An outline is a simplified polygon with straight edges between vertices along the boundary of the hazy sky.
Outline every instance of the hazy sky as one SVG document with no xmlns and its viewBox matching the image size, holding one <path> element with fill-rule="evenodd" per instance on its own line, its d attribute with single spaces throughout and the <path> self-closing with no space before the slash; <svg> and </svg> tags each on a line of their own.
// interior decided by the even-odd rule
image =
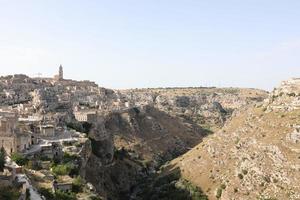
<svg viewBox="0 0 300 200">
<path fill-rule="evenodd" d="M 116 88 L 192 86 L 225 86 L 256 87 L 266 89 L 270 89 L 278 85 L 280 81 L 292 77 L 300 77 L 300 0 L 162 0 L 25 0 L 0 0 L 0 75 L 23 73 L 33 76 L 40 72 L 45 76 L 52 76 L 58 69 L 59 64 L 63 64 L 66 78 L 92 80 L 105 87 Z"/>
</svg>

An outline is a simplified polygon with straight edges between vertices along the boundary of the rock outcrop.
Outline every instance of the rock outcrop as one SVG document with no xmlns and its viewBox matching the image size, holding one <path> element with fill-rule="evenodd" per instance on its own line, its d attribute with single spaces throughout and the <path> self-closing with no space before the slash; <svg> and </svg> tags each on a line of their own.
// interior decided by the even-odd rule
<svg viewBox="0 0 300 200">
<path fill-rule="evenodd" d="M 259 102 L 263 100 L 267 97 L 267 92 L 261 90 L 251 89 L 227 88 L 164 88 L 160 89 L 141 89 L 120 91 L 121 95 L 128 105 L 135 106 L 144 105 L 150 105 L 173 116 L 188 119 L 199 125 L 213 129 L 217 129 L 223 126 L 225 122 L 231 115 L 234 110 L 255 102 Z"/>
</svg>

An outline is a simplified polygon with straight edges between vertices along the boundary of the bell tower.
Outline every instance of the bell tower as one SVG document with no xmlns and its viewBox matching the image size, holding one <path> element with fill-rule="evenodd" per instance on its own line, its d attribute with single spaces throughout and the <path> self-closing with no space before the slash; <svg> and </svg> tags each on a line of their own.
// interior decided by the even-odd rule
<svg viewBox="0 0 300 200">
<path fill-rule="evenodd" d="M 63 80 L 63 69 L 62 65 L 60 65 L 59 70 L 59 75 L 58 73 L 59 79 L 59 80 Z"/>
</svg>

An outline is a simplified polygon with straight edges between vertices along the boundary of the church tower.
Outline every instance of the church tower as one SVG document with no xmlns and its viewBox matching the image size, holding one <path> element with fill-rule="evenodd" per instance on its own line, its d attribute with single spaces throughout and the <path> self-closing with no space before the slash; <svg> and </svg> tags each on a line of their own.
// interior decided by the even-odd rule
<svg viewBox="0 0 300 200">
<path fill-rule="evenodd" d="M 59 80 L 63 80 L 63 69 L 62 65 L 60 65 L 59 70 L 59 75 L 58 73 L 59 79 Z"/>
</svg>

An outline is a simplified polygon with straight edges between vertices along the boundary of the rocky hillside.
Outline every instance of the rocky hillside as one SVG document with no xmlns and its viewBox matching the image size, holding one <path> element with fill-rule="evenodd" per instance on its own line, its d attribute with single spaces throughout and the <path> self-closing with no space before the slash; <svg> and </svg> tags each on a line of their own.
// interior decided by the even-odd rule
<svg viewBox="0 0 300 200">
<path fill-rule="evenodd" d="M 87 181 L 92 183 L 100 194 L 107 199 L 132 199 L 142 193 L 139 185 L 145 180 L 151 179 L 156 169 L 167 161 L 171 160 L 185 153 L 203 140 L 207 136 L 220 129 L 232 115 L 232 113 L 244 107 L 261 101 L 267 97 L 267 92 L 253 89 L 223 88 L 169 88 L 125 90 L 113 90 L 102 88 L 92 82 L 86 81 L 62 80 L 58 81 L 50 78 L 31 78 L 25 75 L 14 75 L 12 76 L 0 77 L 0 105 L 5 109 L 12 110 L 25 117 L 33 115 L 45 115 L 63 127 L 71 124 L 82 125 L 74 118 L 74 111 L 92 111 L 98 114 L 97 120 L 90 126 L 89 139 L 81 153 L 81 174 Z M 185 186 L 191 185 L 182 180 Z"/>
<path fill-rule="evenodd" d="M 138 92 L 136 98 L 132 92 L 130 98 L 127 94 L 128 104 L 133 98 L 135 103 L 130 108 L 112 112 L 99 118 L 94 127 L 89 135 L 90 139 L 86 146 L 86 151 L 83 152 L 83 165 L 81 169 L 83 177 L 95 185 L 100 194 L 113 199 L 131 198 L 141 190 L 145 189 L 138 186 L 155 173 L 154 169 L 165 162 L 181 155 L 196 145 L 202 142 L 203 138 L 213 132 L 203 128 L 186 114 L 188 110 L 192 110 L 194 106 L 200 109 L 213 119 L 219 120 L 221 115 L 225 115 L 221 117 L 229 117 L 232 111 L 251 103 L 261 102 L 266 93 L 258 90 L 238 90 L 228 89 L 229 96 L 233 95 L 233 97 L 227 101 L 221 98 L 222 94 L 212 94 L 218 91 L 224 91 L 227 89 L 201 89 L 201 91 L 207 90 L 210 92 L 202 94 L 203 102 L 202 106 L 197 107 L 195 100 L 200 91 L 194 92 L 196 93 L 190 96 L 185 92 L 191 89 L 175 89 L 176 93 L 170 89 L 166 89 L 163 97 L 156 98 L 165 98 L 165 104 L 166 108 L 162 106 L 161 102 L 157 104 L 141 100 L 141 96 L 144 98 L 144 92 L 141 94 Z M 221 103 L 217 102 L 218 99 L 224 104 L 227 111 L 222 107 Z M 230 101 L 234 101 L 236 105 L 229 106 Z M 120 151 L 123 159 L 119 160 Z M 182 114 L 181 110 L 185 110 Z M 234 90 L 236 93 L 232 94 Z"/>
<path fill-rule="evenodd" d="M 172 88 L 150 89 L 140 89 L 120 91 L 121 95 L 130 106 L 137 105 L 150 105 L 175 117 L 183 118 L 192 121 L 200 126 L 210 128 L 208 129 L 216 130 L 224 125 L 225 121 L 229 118 L 234 110 L 254 102 L 258 102 L 261 101 L 267 97 L 267 92 L 261 90 L 253 89 L 227 88 L 203 88 Z"/>
<path fill-rule="evenodd" d="M 115 199 L 120 199 L 131 193 L 131 189 L 149 172 L 166 161 L 181 155 L 196 145 L 201 142 L 202 138 L 210 133 L 195 125 L 184 123 L 182 120 L 172 117 L 165 113 L 149 106 L 145 106 L 141 108 L 134 108 L 112 113 L 103 118 L 101 118 L 94 124 L 89 136 L 90 140 L 86 145 L 85 151 L 83 151 L 83 164 L 81 168 L 82 174 L 86 180 L 92 183 L 103 196 Z"/>
<path fill-rule="evenodd" d="M 164 174 L 176 169 L 179 170 L 182 178 L 188 180 L 194 185 L 200 187 L 208 195 L 210 199 L 238 199 L 242 200 L 253 199 L 300 199 L 300 159 L 299 155 L 300 151 L 300 131 L 299 127 L 300 123 L 299 117 L 300 111 L 295 102 L 299 101 L 299 92 L 300 85 L 298 81 L 292 80 L 283 83 L 280 87 L 274 90 L 264 104 L 259 104 L 245 108 L 234 113 L 232 119 L 218 132 L 205 138 L 204 141 L 182 156 L 172 161 L 169 165 L 165 166 Z"/>
</svg>

